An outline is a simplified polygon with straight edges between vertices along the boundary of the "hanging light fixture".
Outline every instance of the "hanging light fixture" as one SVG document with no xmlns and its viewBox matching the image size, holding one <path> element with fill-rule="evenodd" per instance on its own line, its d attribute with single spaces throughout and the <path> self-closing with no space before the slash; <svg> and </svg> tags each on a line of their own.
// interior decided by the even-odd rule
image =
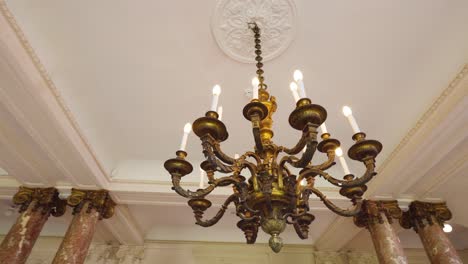
<svg viewBox="0 0 468 264">
<path fill-rule="evenodd" d="M 182 178 L 192 172 L 193 166 L 186 160 L 185 143 L 189 130 L 185 130 L 183 143 L 175 158 L 167 160 L 164 165 L 172 178 L 173 190 L 183 197 L 189 198 L 188 204 L 193 210 L 196 222 L 199 226 L 208 227 L 214 225 L 220 220 L 230 204 L 234 204 L 237 216 L 241 219 L 236 225 L 244 232 L 248 244 L 255 243 L 259 228 L 271 236 L 269 244 L 274 252 L 279 252 L 283 245 L 280 235 L 289 223 L 301 239 L 307 239 L 309 226 L 315 218 L 309 211 L 308 199 L 311 194 L 316 195 L 332 211 L 339 215 L 349 217 L 356 215 L 360 211 L 363 195 L 367 188 L 366 184 L 375 176 L 375 159 L 383 147 L 379 141 L 366 139 L 366 134 L 360 131 L 349 107 L 344 107 L 343 111 L 354 131 L 353 139 L 355 143 L 348 151 L 348 156 L 352 159 L 362 162 L 366 168 L 364 176 L 356 178 L 349 171 L 338 140 L 332 138 L 327 131 L 324 123 L 327 117 L 327 111 L 321 106 L 313 103 L 306 96 L 302 74 L 299 70 L 294 73 L 295 83 L 290 86 L 296 101 L 296 107 L 289 117 L 289 123 L 293 128 L 302 132 L 302 137 L 294 147 L 290 148 L 277 145 L 273 142 L 272 117 L 277 107 L 276 98 L 267 92 L 267 86 L 264 81 L 260 34 L 260 29 L 256 23 L 248 23 L 254 34 L 257 79 L 252 82 L 258 86 L 253 98 L 243 109 L 243 116 L 251 122 L 255 145 L 254 149 L 243 154 L 230 157 L 221 150 L 221 143 L 228 139 L 228 133 L 216 110 L 221 88 L 216 85 L 213 90 L 213 100 L 210 111 L 204 116 L 194 121 L 192 128 L 194 133 L 200 138 L 206 160 L 199 165 L 206 173 L 207 185 L 200 185 L 200 189 L 193 191 L 183 189 L 180 184 Z M 327 199 L 324 194 L 314 187 L 315 177 L 321 177 L 340 189 L 339 193 L 349 199 L 353 206 L 349 209 L 340 208 Z M 215 216 L 207 221 L 203 219 L 204 212 L 213 204 L 206 198 L 215 188 L 229 185 L 233 185 L 233 194 L 229 196 Z M 333 177 L 325 171 L 334 165 L 335 156 L 338 156 L 346 174 L 342 180 Z M 327 155 L 328 159 L 323 164 L 313 165 L 312 160 L 316 150 Z M 294 175 L 289 167 L 300 169 L 299 175 Z M 219 178 L 215 178 L 215 172 L 229 175 Z M 322 131 L 320 143 L 317 136 L 319 126 Z"/>
</svg>

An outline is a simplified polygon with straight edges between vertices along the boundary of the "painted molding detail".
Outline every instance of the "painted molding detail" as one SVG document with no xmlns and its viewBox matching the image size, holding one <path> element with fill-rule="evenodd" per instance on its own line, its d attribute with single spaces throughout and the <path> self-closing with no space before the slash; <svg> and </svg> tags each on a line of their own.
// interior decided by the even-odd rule
<svg viewBox="0 0 468 264">
<path fill-rule="evenodd" d="M 219 0 L 212 17 L 212 32 L 214 37 L 222 51 L 232 58 L 238 61 L 248 63 L 255 63 L 254 56 L 254 43 L 253 34 L 246 23 L 252 22 L 256 22 L 261 29 L 262 41 L 262 54 L 265 62 L 278 56 L 287 49 L 293 39 L 295 31 L 295 23 L 296 11 L 294 2 L 291 0 L 258 0 L 254 1 L 238 0 Z"/>
</svg>

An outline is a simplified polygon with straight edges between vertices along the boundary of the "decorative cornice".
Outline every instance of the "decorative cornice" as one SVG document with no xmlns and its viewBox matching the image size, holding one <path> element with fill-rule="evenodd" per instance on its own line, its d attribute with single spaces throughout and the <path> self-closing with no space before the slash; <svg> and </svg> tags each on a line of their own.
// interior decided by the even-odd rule
<svg viewBox="0 0 468 264">
<path fill-rule="evenodd" d="M 110 177 L 98 159 L 96 154 L 92 148 L 91 145 L 84 135 L 72 113 L 61 94 L 50 77 L 45 67 L 42 63 L 21 29 L 16 20 L 14 16 L 9 9 L 5 1 L 6 0 L 0 0 L 0 12 L 5 18 L 15 33 L 19 41 L 28 55 L 49 89 L 53 95 L 56 99 L 58 104 L 63 111 L 66 117 L 77 134 L 96 163 L 99 169 L 106 178 L 110 181 Z"/>
<path fill-rule="evenodd" d="M 361 211 L 358 215 L 354 217 L 354 223 L 359 227 L 365 227 L 367 228 L 371 225 L 384 223 L 383 214 L 385 215 L 389 223 L 392 223 L 393 219 L 400 219 L 402 215 L 402 211 L 398 205 L 398 201 L 394 200 L 390 201 L 379 201 L 365 200 L 362 207 Z"/>
<path fill-rule="evenodd" d="M 30 205 L 33 204 L 33 211 L 37 210 L 41 210 L 45 214 L 51 214 L 56 217 L 61 216 L 65 213 L 66 207 L 66 201 L 59 199 L 57 189 L 53 188 L 31 188 L 20 186 L 18 192 L 14 195 L 13 200 L 14 204 L 20 206 L 19 211 L 21 213 L 27 210 Z"/>
<path fill-rule="evenodd" d="M 445 100 L 455 89 L 458 85 L 468 74 L 468 64 L 465 64 L 458 74 L 456 76 L 432 104 L 424 113 L 414 126 L 408 131 L 404 137 L 397 146 L 388 156 L 378 168 L 378 172 L 383 171 L 387 165 L 391 162 L 408 143 L 432 115 L 437 111 L 439 107 Z"/>
<path fill-rule="evenodd" d="M 86 213 L 90 213 L 93 209 L 99 212 L 100 219 L 113 217 L 114 212 L 115 202 L 111 198 L 107 190 L 82 190 L 73 188 L 70 196 L 68 197 L 67 202 L 69 206 L 74 207 L 73 214 L 77 214 L 81 212 L 83 208 L 87 205 L 86 209 Z"/>
<path fill-rule="evenodd" d="M 413 228 L 417 233 L 420 228 L 423 228 L 428 225 L 432 225 L 437 224 L 443 226 L 444 222 L 450 220 L 452 217 L 452 213 L 448 208 L 445 202 L 439 203 L 434 203 L 415 201 L 410 204 L 408 212 L 404 212 L 402 218 L 400 219 L 400 223 L 402 227 L 408 229 Z"/>
</svg>

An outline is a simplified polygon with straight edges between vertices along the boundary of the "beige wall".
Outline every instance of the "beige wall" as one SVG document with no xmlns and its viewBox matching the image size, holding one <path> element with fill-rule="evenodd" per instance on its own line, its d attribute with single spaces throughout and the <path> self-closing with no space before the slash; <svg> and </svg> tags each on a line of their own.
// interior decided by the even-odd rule
<svg viewBox="0 0 468 264">
<path fill-rule="evenodd" d="M 213 243 L 179 242 L 149 241 L 143 246 L 122 246 L 93 243 L 90 249 L 88 257 L 85 263 L 90 264 L 202 264 L 326 264 L 378 264 L 377 258 L 371 253 L 357 252 L 328 252 L 314 251 L 312 246 L 300 245 L 286 245 L 280 254 L 273 253 L 266 244 L 249 245 L 234 243 Z M 26 264 L 50 264 L 61 241 L 59 237 L 42 237 L 37 242 Z M 423 250 L 417 249 L 406 249 L 410 264 L 425 264 L 429 262 Z M 468 250 L 460 252 L 464 262 L 468 264 Z"/>
</svg>

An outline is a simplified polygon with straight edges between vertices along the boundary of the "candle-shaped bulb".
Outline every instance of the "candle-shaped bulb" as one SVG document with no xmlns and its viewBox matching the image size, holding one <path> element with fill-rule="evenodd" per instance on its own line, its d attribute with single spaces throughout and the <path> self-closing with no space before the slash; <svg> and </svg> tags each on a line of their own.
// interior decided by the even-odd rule
<svg viewBox="0 0 468 264">
<path fill-rule="evenodd" d="M 259 77 L 254 77 L 252 80 L 252 99 L 258 99 L 258 91 L 260 82 L 258 78 Z"/>
<path fill-rule="evenodd" d="M 181 144 L 179 149 L 183 151 L 185 151 L 187 143 L 188 137 L 192 129 L 192 127 L 190 123 L 186 123 L 184 127 L 184 133 L 182 139 Z"/>
<path fill-rule="evenodd" d="M 223 107 L 221 106 L 219 106 L 217 110 L 218 116 L 218 120 L 221 121 L 222 121 L 223 111 Z"/>
<path fill-rule="evenodd" d="M 322 123 L 320 126 L 320 127 L 322 134 L 328 133 L 325 123 Z"/>
<path fill-rule="evenodd" d="M 307 180 L 304 178 L 303 178 L 300 183 L 301 186 L 306 186 L 307 184 Z"/>
<path fill-rule="evenodd" d="M 221 87 L 219 85 L 215 85 L 212 90 L 212 94 L 213 94 L 212 100 L 211 111 L 216 111 L 217 109 L 218 102 L 219 96 L 221 92 Z"/>
<path fill-rule="evenodd" d="M 343 152 L 341 148 L 339 147 L 335 149 L 335 153 L 338 157 L 342 157 L 343 156 Z"/>
<path fill-rule="evenodd" d="M 303 80 L 303 75 L 301 71 L 299 70 L 295 70 L 293 76 L 295 81 L 298 82 L 299 80 Z"/>
<path fill-rule="evenodd" d="M 298 87 L 296 82 L 291 82 L 289 86 L 290 89 L 293 95 L 295 101 L 297 102 L 300 98 L 298 92 Z"/>
<path fill-rule="evenodd" d="M 348 106 L 343 106 L 342 111 L 345 117 L 350 117 L 348 116 L 352 115 L 352 111 L 350 107 Z"/>
<path fill-rule="evenodd" d="M 344 106 L 342 109 L 342 111 L 345 117 L 347 117 L 348 121 L 351 126 L 354 133 L 359 133 L 360 131 L 359 126 L 358 126 L 356 121 L 353 115 L 352 116 L 352 111 L 350 107 L 348 106 Z"/>
<path fill-rule="evenodd" d="M 239 154 L 236 153 L 234 156 L 234 159 L 239 159 L 240 155 L 239 157 Z"/>
<path fill-rule="evenodd" d="M 335 149 L 335 153 L 339 158 L 341 165 L 345 174 L 346 175 L 351 174 L 348 166 L 344 157 L 343 156 L 343 152 L 341 148 L 339 147 Z"/>
<path fill-rule="evenodd" d="M 304 88 L 303 76 L 302 72 L 299 70 L 295 70 L 293 76 L 294 80 L 296 81 L 299 88 L 298 90 L 300 98 L 306 98 L 305 87 Z"/>
</svg>

